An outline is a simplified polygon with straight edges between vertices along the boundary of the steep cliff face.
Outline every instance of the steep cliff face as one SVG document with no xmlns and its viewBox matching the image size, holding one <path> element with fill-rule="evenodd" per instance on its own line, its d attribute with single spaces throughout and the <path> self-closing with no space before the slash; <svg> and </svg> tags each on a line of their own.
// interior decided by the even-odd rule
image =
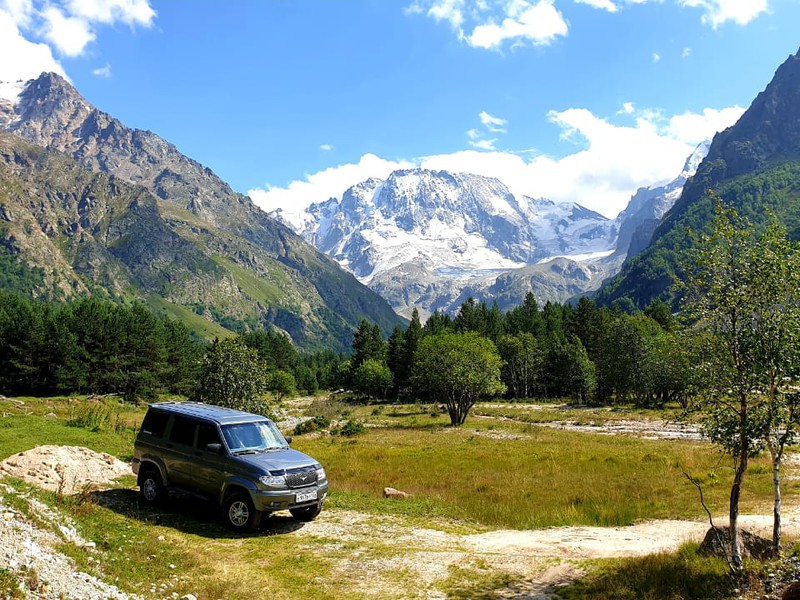
<svg viewBox="0 0 800 600">
<path fill-rule="evenodd" d="M 637 255 L 648 246 L 658 223 L 679 198 L 687 181 L 695 174 L 700 164 L 707 154 L 712 140 L 706 140 L 697 146 L 692 154 L 688 157 L 680 174 L 673 180 L 663 185 L 653 186 L 639 189 L 631 199 L 627 207 L 617 218 L 619 225 L 619 235 L 614 255 L 630 257 Z"/>
<path fill-rule="evenodd" d="M 401 321 L 385 301 L 291 231 L 259 210 L 247 197 L 235 192 L 211 171 L 178 151 L 175 147 L 153 133 L 130 128 L 87 103 L 69 83 L 52 72 L 30 82 L 2 105 L 6 107 L 5 129 L 37 145 L 68 154 L 93 173 L 113 174 L 114 180 L 141 186 L 152 194 L 154 210 L 166 229 L 157 229 L 143 237 L 151 254 L 140 259 L 150 265 L 173 264 L 160 253 L 170 245 L 163 233 L 185 245 L 178 252 L 193 257 L 185 259 L 208 265 L 209 272 L 228 284 L 221 286 L 186 279 L 178 286 L 170 283 L 175 276 L 166 268 L 146 287 L 140 293 L 158 292 L 166 300 L 214 318 L 217 322 L 236 328 L 272 324 L 287 331 L 298 343 L 308 346 L 329 345 L 339 349 L 348 347 L 352 331 L 364 316 L 388 330 Z"/>
</svg>

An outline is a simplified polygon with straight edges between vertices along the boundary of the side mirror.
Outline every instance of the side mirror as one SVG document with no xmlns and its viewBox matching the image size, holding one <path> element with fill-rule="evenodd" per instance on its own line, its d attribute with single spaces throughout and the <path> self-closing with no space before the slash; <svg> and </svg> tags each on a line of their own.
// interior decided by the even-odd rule
<svg viewBox="0 0 800 600">
<path fill-rule="evenodd" d="M 285 438 L 287 442 L 287 444 L 291 445 L 293 439 L 292 436 L 285 436 Z"/>
<path fill-rule="evenodd" d="M 207 444 L 206 449 L 205 447 L 206 452 L 214 454 L 221 454 L 222 452 L 222 445 L 219 443 L 210 443 L 212 444 Z"/>
</svg>

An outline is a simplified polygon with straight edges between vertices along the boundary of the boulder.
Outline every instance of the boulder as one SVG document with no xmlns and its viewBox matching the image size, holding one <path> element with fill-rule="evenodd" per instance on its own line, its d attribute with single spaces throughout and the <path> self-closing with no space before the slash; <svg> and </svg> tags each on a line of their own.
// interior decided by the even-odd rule
<svg viewBox="0 0 800 600">
<path fill-rule="evenodd" d="M 726 557 L 730 555 L 730 549 L 731 543 L 729 527 L 713 527 L 708 530 L 699 548 L 699 553 L 704 556 L 713 556 Z M 773 558 L 772 541 L 740 528 L 739 533 L 739 539 L 742 556 L 761 560 Z"/>
<path fill-rule="evenodd" d="M 800 600 L 800 581 L 792 583 L 785 588 L 781 596 L 781 600 Z"/>
</svg>

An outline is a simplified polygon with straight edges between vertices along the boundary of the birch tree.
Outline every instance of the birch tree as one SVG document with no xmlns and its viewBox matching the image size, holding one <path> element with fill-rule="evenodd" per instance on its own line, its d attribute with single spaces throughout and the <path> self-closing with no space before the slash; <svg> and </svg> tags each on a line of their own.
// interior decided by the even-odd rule
<svg viewBox="0 0 800 600">
<path fill-rule="evenodd" d="M 749 459 L 766 446 L 772 451 L 775 492 L 775 547 L 780 543 L 780 463 L 784 445 L 788 440 L 783 434 L 794 429 L 795 411 L 787 411 L 789 383 L 794 379 L 800 324 L 798 316 L 798 253 L 773 218 L 766 230 L 760 231 L 733 209 L 717 201 L 712 233 L 701 237 L 693 256 L 694 264 L 689 265 L 683 307 L 697 334 L 698 346 L 696 369 L 702 382 L 697 400 L 704 418 L 704 432 L 733 456 L 734 472 L 729 504 L 731 563 L 735 570 L 741 570 L 742 560 L 738 534 L 739 501 Z"/>
</svg>

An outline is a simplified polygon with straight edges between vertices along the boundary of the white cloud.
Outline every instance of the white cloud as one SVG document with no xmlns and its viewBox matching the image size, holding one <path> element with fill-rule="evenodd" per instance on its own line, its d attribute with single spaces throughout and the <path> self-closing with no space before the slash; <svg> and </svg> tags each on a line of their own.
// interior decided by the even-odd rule
<svg viewBox="0 0 800 600">
<path fill-rule="evenodd" d="M 506 133 L 505 127 L 507 124 L 507 120 L 494 116 L 484 111 L 478 114 L 482 124 L 491 132 Z"/>
<path fill-rule="evenodd" d="M 466 38 L 469 44 L 475 47 L 487 49 L 497 49 L 507 40 L 513 40 L 519 43 L 529 42 L 534 45 L 549 45 L 558 37 L 566 36 L 568 32 L 568 26 L 562 15 L 554 6 L 552 0 L 541 0 L 532 5 L 524 0 L 513 0 L 509 3 L 506 15 L 499 25 L 492 22 L 476 26 L 470 35 Z"/>
<path fill-rule="evenodd" d="M 690 57 L 693 50 L 689 47 L 684 47 L 681 54 L 681 57 L 685 59 Z"/>
<path fill-rule="evenodd" d="M 413 161 L 385 161 L 373 155 L 365 155 L 359 163 L 334 167 L 292 183 L 286 187 L 250 191 L 255 203 L 269 210 L 281 207 L 294 214 L 312 203 L 339 196 L 349 187 L 371 176 L 385 178 L 392 169 L 419 166 L 428 169 L 475 173 L 498 178 L 515 193 L 561 201 L 573 201 L 613 218 L 623 209 L 637 188 L 672 179 L 679 173 L 684 161 L 697 143 L 732 124 L 742 112 L 742 108 L 706 109 L 700 113 L 686 113 L 668 118 L 656 110 L 636 110 L 632 103 L 625 103 L 624 115 L 634 117 L 634 125 L 616 125 L 581 107 L 549 112 L 548 119 L 559 128 L 561 140 L 580 147 L 559 159 L 539 154 L 529 159 L 514 153 L 494 150 L 476 129 L 467 132 L 468 142 L 479 149 L 418 158 Z"/>
<path fill-rule="evenodd" d="M 568 26 L 562 15 L 554 6 L 554 0 L 473 0 L 416 0 L 404 10 L 407 15 L 425 15 L 439 22 L 445 21 L 456 33 L 459 39 L 474 47 L 486 49 L 499 49 L 507 40 L 516 45 L 527 43 L 534 45 L 548 45 L 558 37 L 567 35 Z"/>
<path fill-rule="evenodd" d="M 653 63 L 657 63 L 660 62 L 661 58 L 661 56 L 659 53 L 655 52 L 652 55 L 652 61 Z"/>
<path fill-rule="evenodd" d="M 319 148 L 324 151 L 332 151 L 334 148 L 335 147 L 329 144 L 321 144 Z"/>
<path fill-rule="evenodd" d="M 622 114 L 629 115 L 634 113 L 635 107 L 634 103 L 630 102 L 624 102 L 621 108 L 616 114 Z"/>
<path fill-rule="evenodd" d="M 19 26 L 28 26 L 34 12 L 32 0 L 0 0 L 0 11 L 4 12 L 11 16 L 13 22 Z"/>
<path fill-rule="evenodd" d="M 595 8 L 606 10 L 613 13 L 618 11 L 619 7 L 610 0 L 576 0 L 577 3 L 581 4 L 585 4 Z"/>
<path fill-rule="evenodd" d="M 20 33 L 15 17 L 11 13 L 0 10 L 0 56 L 7 57 L 13 57 L 13 60 L 4 59 L 0 61 L 0 81 L 11 82 L 20 80 L 25 81 L 36 77 L 43 72 L 56 72 L 66 77 L 66 73 L 54 57 L 50 47 L 43 43 L 35 43 L 28 40 Z"/>
<path fill-rule="evenodd" d="M 289 213 L 298 213 L 314 202 L 320 202 L 332 197 L 340 197 L 344 191 L 353 185 L 369 178 L 385 178 L 394 170 L 413 167 L 413 163 L 406 161 L 391 161 L 382 159 L 372 154 L 366 154 L 356 163 L 351 163 L 329 168 L 311 175 L 307 175 L 305 179 L 291 182 L 285 189 L 267 185 L 267 189 L 255 189 L 247 192 L 256 205 L 269 212 L 280 208 Z"/>
<path fill-rule="evenodd" d="M 83 19 L 75 17 L 67 17 L 60 9 L 51 6 L 42 11 L 41 16 L 44 21 L 41 31 L 43 37 L 47 40 L 63 55 L 73 57 L 81 55 L 86 46 L 96 38 L 95 34 L 91 31 L 90 24 Z"/>
<path fill-rule="evenodd" d="M 456 29 L 460 29 L 464 21 L 464 17 L 463 12 L 465 3 L 464 0 L 434 0 L 426 14 L 438 21 L 448 21 L 452 27 Z"/>
<path fill-rule="evenodd" d="M 752 21 L 760 15 L 768 10 L 768 0 L 678 0 L 681 6 L 699 8 L 705 11 L 702 17 L 702 22 L 710 25 L 715 29 L 726 22 L 731 21 L 740 25 L 745 25 Z"/>
<path fill-rule="evenodd" d="M 17 52 L 3 56 L 14 56 L 14 61 L 21 65 L 28 78 L 35 77 L 43 70 L 55 71 L 63 74 L 63 69 L 53 57 L 52 50 L 56 50 L 61 56 L 76 57 L 84 54 L 88 45 L 97 39 L 97 26 L 124 23 L 131 27 L 138 26 L 150 27 L 156 15 L 148 0 L 0 0 L 0 16 L 7 33 L 0 40 L 0 48 L 14 46 Z M 44 68 L 32 73 L 31 64 L 43 63 Z M 4 63 L 0 68 L 0 73 L 6 73 L 14 69 Z"/>
<path fill-rule="evenodd" d="M 469 142 L 470 146 L 481 150 L 492 151 L 496 151 L 496 144 L 498 140 L 496 139 L 490 139 L 470 140 Z"/>
<path fill-rule="evenodd" d="M 699 8 L 703 9 L 702 23 L 710 24 L 715 29 L 727 21 L 731 21 L 741 25 L 747 24 L 768 10 L 768 0 L 675 0 L 680 7 Z M 578 3 L 584 4 L 611 12 L 617 12 L 621 9 L 623 4 L 644 4 L 658 0 L 574 0 Z"/>
<path fill-rule="evenodd" d="M 467 131 L 466 133 L 469 145 L 474 148 L 481 150 L 492 151 L 496 151 L 497 138 L 487 138 L 487 135 L 502 133 L 503 134 L 507 133 L 506 127 L 508 121 L 499 117 L 494 116 L 485 111 L 481 111 L 478 116 L 485 130 L 483 131 L 474 128 Z"/>
<path fill-rule="evenodd" d="M 714 133 L 722 130 L 735 123 L 744 112 L 744 108 L 736 106 L 719 110 L 708 108 L 704 109 L 702 114 L 688 112 L 680 115 L 673 116 L 670 120 L 668 128 L 668 134 L 676 139 L 695 145 L 706 139 L 712 137 Z"/>
<path fill-rule="evenodd" d="M 110 78 L 112 74 L 111 64 L 107 63 L 102 67 L 92 70 L 92 74 L 98 77 L 105 78 Z"/>
<path fill-rule="evenodd" d="M 139 25 L 150 28 L 156 15 L 148 0 L 67 0 L 66 7 L 71 14 L 88 22 L 96 22 L 110 25 L 119 22 L 131 25 Z"/>
</svg>

